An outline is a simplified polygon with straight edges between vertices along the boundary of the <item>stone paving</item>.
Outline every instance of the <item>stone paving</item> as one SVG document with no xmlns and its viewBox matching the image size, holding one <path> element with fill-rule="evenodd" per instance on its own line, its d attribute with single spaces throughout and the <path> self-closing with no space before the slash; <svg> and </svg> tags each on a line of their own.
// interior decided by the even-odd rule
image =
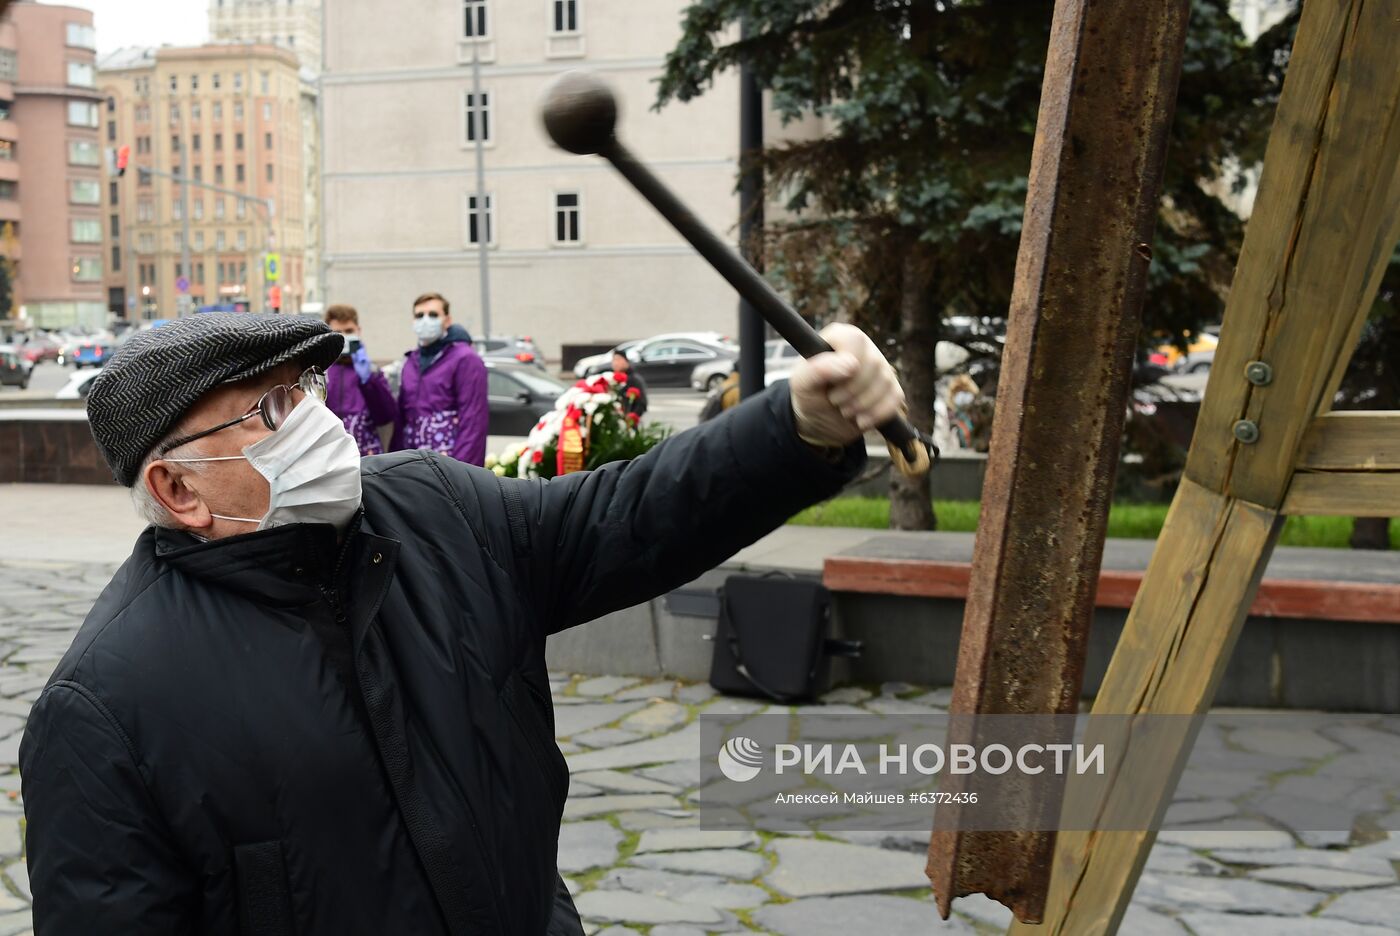
<svg viewBox="0 0 1400 936">
<path fill-rule="evenodd" d="M 1010 913 L 986 898 L 961 898 L 948 922 L 938 920 L 923 875 L 926 834 L 917 832 L 767 833 L 701 830 L 695 800 L 700 781 L 699 714 L 758 712 L 761 703 L 716 696 L 709 686 L 666 681 L 552 674 L 559 743 L 569 762 L 572 784 L 560 840 L 559 863 L 591 936 L 702 936 L 715 933 L 758 932 L 782 936 L 845 936 L 852 933 L 1003 933 Z M 1282 798 L 1327 793 L 1353 832 L 1290 834 L 1263 820 L 1233 831 L 1187 829 L 1160 833 L 1121 931 L 1126 936 L 1378 936 L 1400 932 L 1400 833 L 1390 835 L 1362 817 L 1388 805 L 1359 779 L 1356 749 L 1365 740 L 1295 728 L 1236 737 L 1232 757 L 1309 756 L 1316 762 L 1308 777 L 1289 777 L 1270 791 Z M 114 566 L 94 563 L 0 561 L 0 840 L 0 936 L 30 932 L 29 889 L 23 856 L 17 749 L 26 713 Z M 946 707 L 949 690 L 890 684 L 836 689 L 825 700 L 834 710 L 897 713 Z M 1233 775 L 1196 772 L 1188 776 L 1173 807 L 1186 822 L 1204 823 L 1233 812 Z"/>
</svg>

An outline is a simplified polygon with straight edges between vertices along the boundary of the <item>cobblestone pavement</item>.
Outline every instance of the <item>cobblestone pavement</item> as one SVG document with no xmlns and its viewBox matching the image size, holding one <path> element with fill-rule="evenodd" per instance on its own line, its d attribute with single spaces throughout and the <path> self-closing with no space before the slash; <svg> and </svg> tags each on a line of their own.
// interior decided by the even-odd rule
<svg viewBox="0 0 1400 936">
<path fill-rule="evenodd" d="M 782 936 L 846 936 L 851 933 L 1003 933 L 1010 913 L 985 898 L 960 898 L 951 921 L 938 921 L 923 875 L 924 833 L 777 834 L 700 830 L 694 797 L 700 783 L 698 714 L 758 712 L 761 703 L 717 697 L 707 685 L 553 674 L 558 737 L 571 767 L 572 787 L 560 840 L 559 865 L 593 936 L 702 936 L 707 933 L 762 932 Z M 1399 834 L 1390 835 L 1359 819 L 1350 834 L 1290 834 L 1265 824 L 1233 831 L 1173 831 L 1160 834 L 1121 932 L 1127 936 L 1380 936 L 1400 931 Z M 115 568 L 100 564 L 0 561 L 0 817 L 0 936 L 30 932 L 29 887 L 22 852 L 22 809 L 16 763 L 24 717 L 92 602 Z M 1353 781 L 1346 739 L 1297 730 L 1259 733 L 1248 756 L 1263 757 L 1282 744 L 1292 753 L 1308 745 L 1317 765 L 1312 777 L 1342 809 L 1368 794 Z M 900 712 L 941 708 L 949 691 L 889 683 L 872 688 L 844 687 L 826 697 L 831 712 Z M 1201 774 L 1183 784 L 1173 811 L 1203 822 L 1229 814 L 1235 792 Z"/>
</svg>

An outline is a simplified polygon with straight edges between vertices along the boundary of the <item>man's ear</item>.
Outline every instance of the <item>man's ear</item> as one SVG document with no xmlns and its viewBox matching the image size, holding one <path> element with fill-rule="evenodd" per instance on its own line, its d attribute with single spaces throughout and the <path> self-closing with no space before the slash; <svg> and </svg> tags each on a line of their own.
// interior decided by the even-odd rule
<svg viewBox="0 0 1400 936">
<path fill-rule="evenodd" d="M 213 525 L 213 516 L 200 495 L 185 482 L 186 475 L 175 470 L 163 461 L 157 460 L 149 465 L 140 480 L 180 526 L 198 530 L 206 529 Z"/>
</svg>

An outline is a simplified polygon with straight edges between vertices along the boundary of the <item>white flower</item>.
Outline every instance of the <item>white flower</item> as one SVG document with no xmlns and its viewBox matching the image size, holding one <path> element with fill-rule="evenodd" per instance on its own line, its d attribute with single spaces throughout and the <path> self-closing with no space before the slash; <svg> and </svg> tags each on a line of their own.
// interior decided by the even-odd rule
<svg viewBox="0 0 1400 936">
<path fill-rule="evenodd" d="M 506 473 L 506 468 L 500 464 L 496 464 L 491 467 L 491 469 L 496 476 L 504 476 Z"/>
<path fill-rule="evenodd" d="M 493 469 L 498 466 L 499 460 L 495 454 L 488 454 L 485 459 L 484 466 L 489 469 Z"/>
</svg>

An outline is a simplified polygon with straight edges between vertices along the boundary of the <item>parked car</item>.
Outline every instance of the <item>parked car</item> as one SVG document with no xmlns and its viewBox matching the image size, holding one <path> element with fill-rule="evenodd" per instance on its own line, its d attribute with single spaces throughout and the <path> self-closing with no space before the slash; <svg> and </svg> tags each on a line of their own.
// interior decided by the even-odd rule
<svg viewBox="0 0 1400 936">
<path fill-rule="evenodd" d="M 499 361 L 505 363 L 531 364 L 541 370 L 545 370 L 543 354 L 530 337 L 501 336 L 475 340 L 473 346 L 484 361 Z"/>
<path fill-rule="evenodd" d="M 94 379 L 102 373 L 101 368 L 87 371 L 78 369 L 55 394 L 55 399 L 86 399 Z"/>
<path fill-rule="evenodd" d="M 697 365 L 726 360 L 731 369 L 740 349 L 733 343 L 709 342 L 691 338 L 655 338 L 626 350 L 632 371 L 638 374 L 649 387 L 684 387 L 689 385 L 692 373 Z"/>
<path fill-rule="evenodd" d="M 113 352 L 113 346 L 109 341 L 91 340 L 84 340 L 75 344 L 71 352 L 71 359 L 74 367 L 80 369 L 86 366 L 101 367 L 111 356 Z"/>
<path fill-rule="evenodd" d="M 1176 364 L 1176 372 L 1181 373 L 1189 373 L 1193 374 L 1208 373 L 1212 368 L 1215 348 L 1211 348 L 1191 352 L 1179 358 Z"/>
<path fill-rule="evenodd" d="M 617 348 L 626 353 L 644 344 L 665 339 L 691 339 L 709 344 L 734 345 L 730 338 L 718 332 L 681 332 L 660 334 L 647 339 L 636 339 L 618 343 Z M 612 369 L 612 349 L 604 353 L 582 357 L 576 363 L 574 369 L 575 376 L 581 379 Z"/>
<path fill-rule="evenodd" d="M 532 364 L 510 363 L 487 359 L 489 418 L 488 434 L 492 435 L 525 436 L 533 429 L 543 415 L 552 410 L 557 399 L 568 388 Z"/>
<path fill-rule="evenodd" d="M 24 343 L 18 346 L 18 352 L 29 364 L 36 364 L 46 361 L 58 361 L 60 356 L 60 343 L 46 335 L 39 334 L 30 336 Z"/>
<path fill-rule="evenodd" d="M 783 379 L 802 356 L 783 339 L 774 339 L 765 342 L 764 354 L 765 386 L 770 385 L 776 379 Z M 718 359 L 697 365 L 691 374 L 691 387 L 700 392 L 711 392 L 721 384 L 733 371 L 737 361 L 737 356 L 733 359 Z"/>
<path fill-rule="evenodd" d="M 17 386 L 22 390 L 27 389 L 31 372 L 31 365 L 25 361 L 14 346 L 0 346 L 0 386 Z"/>
</svg>

